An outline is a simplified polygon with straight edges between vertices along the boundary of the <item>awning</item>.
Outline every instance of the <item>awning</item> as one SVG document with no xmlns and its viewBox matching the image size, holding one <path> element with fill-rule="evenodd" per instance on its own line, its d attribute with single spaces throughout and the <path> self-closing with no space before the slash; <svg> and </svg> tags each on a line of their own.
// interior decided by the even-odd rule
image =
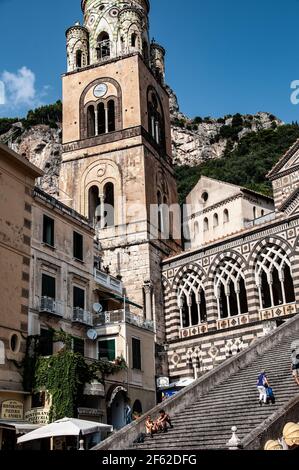
<svg viewBox="0 0 299 470">
<path fill-rule="evenodd" d="M 35 440 L 55 437 L 72 436 L 83 436 L 103 431 L 104 432 L 113 432 L 113 426 L 95 422 L 91 422 L 77 419 L 69 418 L 64 418 L 29 433 L 17 439 L 18 444 L 26 442 Z"/>
<path fill-rule="evenodd" d="M 135 307 L 139 309 L 143 310 L 144 307 L 134 302 L 130 301 L 130 299 L 126 298 L 126 297 L 111 293 L 109 293 L 109 297 L 102 299 L 103 300 L 109 300 L 114 299 Z M 100 291 L 100 289 L 98 287 L 96 290 Z M 106 294 L 107 293 L 103 291 L 103 293 L 104 293 Z"/>
<path fill-rule="evenodd" d="M 25 434 L 35 430 L 41 427 L 43 425 L 36 424 L 32 424 L 24 421 L 20 421 L 16 422 L 0 420 L 0 428 L 5 429 L 11 430 L 16 432 L 16 434 Z"/>
</svg>

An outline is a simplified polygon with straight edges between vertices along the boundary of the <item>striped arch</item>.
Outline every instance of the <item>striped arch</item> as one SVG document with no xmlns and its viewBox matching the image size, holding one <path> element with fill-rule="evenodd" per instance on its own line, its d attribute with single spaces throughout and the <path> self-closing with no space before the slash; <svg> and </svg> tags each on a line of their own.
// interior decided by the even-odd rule
<svg viewBox="0 0 299 470">
<path fill-rule="evenodd" d="M 218 318 L 222 319 L 243 314 L 248 313 L 248 305 L 246 283 L 246 265 L 245 261 L 238 253 L 232 252 L 227 252 L 221 254 L 215 259 L 211 268 L 210 273 L 213 277 L 214 295 L 217 301 Z"/>
<path fill-rule="evenodd" d="M 177 302 L 180 312 L 181 328 L 185 328 L 198 325 L 207 321 L 206 297 L 204 284 L 205 278 L 203 270 L 197 265 L 190 264 L 187 265 L 181 270 L 174 283 L 176 287 Z"/>
<path fill-rule="evenodd" d="M 270 308 L 291 303 L 295 301 L 295 294 L 293 280 L 292 266 L 291 264 L 292 250 L 286 242 L 277 238 L 267 238 L 258 245 L 259 250 L 255 252 L 257 256 L 251 258 L 254 262 L 255 281 L 259 294 L 259 303 L 261 309 Z"/>
<path fill-rule="evenodd" d="M 180 284 L 182 279 L 188 271 L 193 271 L 193 272 L 198 274 L 198 275 L 202 280 L 203 284 L 205 284 L 206 280 L 206 275 L 203 269 L 198 264 L 190 263 L 180 268 L 180 269 L 176 274 L 175 278 L 174 278 L 172 286 L 173 290 L 177 291 L 178 287 Z"/>
<path fill-rule="evenodd" d="M 162 283 L 164 295 L 167 296 L 171 293 L 171 285 L 168 279 L 164 276 L 162 276 Z"/>
<path fill-rule="evenodd" d="M 259 256 L 262 250 L 268 245 L 276 245 L 284 250 L 285 252 L 288 256 L 290 260 L 291 261 L 294 254 L 294 250 L 291 246 L 286 240 L 279 237 L 267 237 L 257 243 L 251 252 L 250 256 L 248 261 L 249 269 L 254 271 L 255 269 L 256 263 Z"/>
<path fill-rule="evenodd" d="M 213 281 L 215 277 L 216 272 L 219 267 L 219 263 L 220 264 L 226 259 L 230 259 L 236 261 L 240 266 L 243 270 L 245 277 L 248 269 L 248 266 L 246 261 L 244 257 L 237 252 L 232 250 L 228 250 L 219 254 L 213 261 L 211 265 L 208 273 L 208 277 L 209 281 Z"/>
</svg>

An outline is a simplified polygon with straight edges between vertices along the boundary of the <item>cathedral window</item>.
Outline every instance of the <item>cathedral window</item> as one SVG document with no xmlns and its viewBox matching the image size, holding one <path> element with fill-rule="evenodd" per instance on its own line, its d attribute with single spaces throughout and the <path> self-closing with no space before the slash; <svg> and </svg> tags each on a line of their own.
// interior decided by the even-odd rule
<svg viewBox="0 0 299 470">
<path fill-rule="evenodd" d="M 98 105 L 97 126 L 97 135 L 101 135 L 106 133 L 106 115 L 105 106 L 103 102 L 102 102 Z"/>
<path fill-rule="evenodd" d="M 276 245 L 269 245 L 264 249 L 260 255 L 256 265 L 256 283 L 259 291 L 260 307 L 261 309 L 273 307 L 294 302 L 295 298 L 294 288 L 291 269 L 291 264 L 285 251 L 280 247 Z"/>
<path fill-rule="evenodd" d="M 109 34 L 105 32 L 103 32 L 99 35 L 98 39 L 97 52 L 97 57 L 99 61 L 100 61 L 106 58 L 109 58 L 111 53 L 111 46 Z"/>
<path fill-rule="evenodd" d="M 133 48 L 135 48 L 137 44 L 137 34 L 135 33 L 134 32 L 131 36 L 131 44 Z"/>
<path fill-rule="evenodd" d="M 76 55 L 76 67 L 78 68 L 82 68 L 82 63 L 83 65 L 82 59 L 83 57 L 82 52 L 81 50 L 77 50 Z"/>
<path fill-rule="evenodd" d="M 227 257 L 221 264 L 216 273 L 215 280 L 215 295 L 217 300 L 219 320 L 220 319 L 226 318 L 246 313 L 248 312 L 248 307 L 246 290 L 245 279 L 242 269 L 238 262 Z"/>
<path fill-rule="evenodd" d="M 229 221 L 229 212 L 226 208 L 223 213 L 223 221 L 224 223 L 228 223 Z"/>
<path fill-rule="evenodd" d="M 114 226 L 115 222 L 115 200 L 114 187 L 113 183 L 108 182 L 104 187 L 104 206 L 105 204 L 104 211 L 105 223 L 105 227 L 109 227 Z"/>
<path fill-rule="evenodd" d="M 219 219 L 218 214 L 215 213 L 213 217 L 213 227 L 215 228 L 219 226 Z"/>
<path fill-rule="evenodd" d="M 96 186 L 92 186 L 89 190 L 89 220 L 91 224 L 95 225 L 100 222 L 101 216 L 101 200 L 99 194 L 99 188 Z"/>
<path fill-rule="evenodd" d="M 108 109 L 108 132 L 114 132 L 116 128 L 116 124 L 115 119 L 116 118 L 115 113 L 115 104 L 114 100 L 109 100 L 107 105 Z"/>
<path fill-rule="evenodd" d="M 207 321 L 207 314 L 205 293 L 202 281 L 199 274 L 189 270 L 185 275 L 180 284 L 178 291 L 178 303 L 180 311 L 181 323 L 181 327 L 184 328 L 195 326 Z"/>
<path fill-rule="evenodd" d="M 87 135 L 88 137 L 92 137 L 95 136 L 96 132 L 96 128 L 95 125 L 96 121 L 95 116 L 95 109 L 93 105 L 89 105 L 87 109 Z"/>
<path fill-rule="evenodd" d="M 208 218 L 205 218 L 204 221 L 204 230 L 205 232 L 209 231 L 209 222 Z"/>
<path fill-rule="evenodd" d="M 149 128 L 149 132 L 151 136 L 160 147 L 165 147 L 165 136 L 164 119 L 163 110 L 159 100 L 158 99 L 156 94 L 154 91 L 150 91 L 149 96 L 148 108 Z"/>
</svg>

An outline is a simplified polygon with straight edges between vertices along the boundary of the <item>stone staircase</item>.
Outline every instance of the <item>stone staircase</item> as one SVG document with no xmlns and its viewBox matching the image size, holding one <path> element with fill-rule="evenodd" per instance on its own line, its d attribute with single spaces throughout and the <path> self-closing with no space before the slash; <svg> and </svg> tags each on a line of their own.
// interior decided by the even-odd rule
<svg viewBox="0 0 299 470">
<path fill-rule="evenodd" d="M 163 408 L 170 414 L 173 424 L 173 429 L 169 429 L 167 433 L 156 435 L 152 439 L 148 436 L 143 444 L 132 444 L 138 432 L 144 432 L 145 416 L 137 423 L 132 424 L 110 438 L 95 449 L 123 449 L 134 448 L 138 450 L 208 450 L 227 449 L 226 445 L 232 436 L 232 426 L 238 427 L 237 435 L 243 441 L 249 442 L 256 429 L 267 429 L 275 420 L 295 397 L 299 399 L 299 388 L 291 375 L 290 348 L 291 342 L 299 338 L 299 317 L 296 316 L 270 335 L 258 341 L 252 346 L 235 357 L 230 359 L 173 398 L 158 406 L 149 413 L 154 419 L 158 414 L 159 410 Z M 266 369 L 269 381 L 275 393 L 276 401 L 275 405 L 259 405 L 256 384 L 258 375 L 261 369 Z"/>
<path fill-rule="evenodd" d="M 238 429 L 238 437 L 242 440 L 253 430 L 293 397 L 299 393 L 299 389 L 291 375 L 290 368 L 290 345 L 292 340 L 298 339 L 298 333 L 296 332 L 271 349 L 262 357 L 257 360 L 245 369 L 234 374 L 222 384 L 218 385 L 207 394 L 188 406 L 178 414 L 172 417 L 174 428 L 163 434 L 156 435 L 153 439 L 147 438 L 144 444 L 134 446 L 141 450 L 161 450 L 166 449 L 170 450 L 181 449 L 187 450 L 204 449 L 224 449 L 232 434 L 231 428 L 236 425 Z M 259 371 L 264 368 L 267 372 L 270 383 L 274 390 L 276 398 L 276 405 L 264 405 L 260 407 L 258 400 L 258 393 L 255 385 Z"/>
</svg>

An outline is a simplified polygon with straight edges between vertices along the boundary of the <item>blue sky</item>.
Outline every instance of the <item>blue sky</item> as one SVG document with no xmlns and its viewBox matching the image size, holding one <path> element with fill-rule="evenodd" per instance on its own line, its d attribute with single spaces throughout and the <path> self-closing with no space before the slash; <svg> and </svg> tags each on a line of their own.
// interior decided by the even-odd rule
<svg viewBox="0 0 299 470">
<path fill-rule="evenodd" d="M 299 79 L 299 39 L 298 34 L 299 0 L 278 1 L 270 0 L 209 0 L 151 0 L 151 35 L 167 49 L 167 80 L 177 93 L 182 111 L 191 116 L 219 116 L 236 113 L 254 113 L 260 111 L 269 111 L 287 122 L 298 120 L 299 107 L 290 103 L 291 82 Z M 6 105 L 0 104 L 0 116 L 24 115 L 30 108 L 40 104 L 50 103 L 61 97 L 61 74 L 66 70 L 65 29 L 81 17 L 80 0 L 0 0 L 0 42 L 1 46 L 0 63 L 0 78 L 6 82 Z M 9 98 L 15 96 L 14 102 Z"/>
</svg>

